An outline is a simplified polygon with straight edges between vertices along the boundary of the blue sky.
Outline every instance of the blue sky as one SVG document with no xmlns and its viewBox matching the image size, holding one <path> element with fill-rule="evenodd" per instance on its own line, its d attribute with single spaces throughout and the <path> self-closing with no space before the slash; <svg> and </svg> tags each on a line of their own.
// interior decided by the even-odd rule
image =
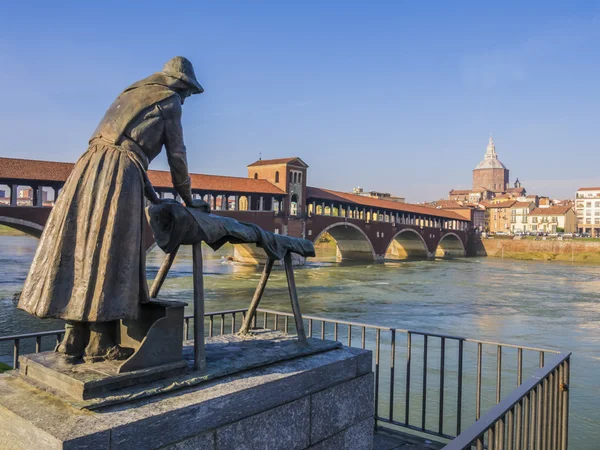
<svg viewBox="0 0 600 450">
<path fill-rule="evenodd" d="M 1 156 L 73 161 L 86 149 L 88 138 L 112 100 L 125 86 L 158 70 L 172 55 L 189 57 L 206 92 L 185 102 L 183 122 L 190 168 L 193 172 L 246 176 L 246 165 L 259 158 L 299 156 L 310 165 L 308 182 L 312 185 L 348 191 L 356 185 L 408 197 L 409 202 L 443 198 L 451 188 L 470 188 L 471 171 L 483 156 L 491 132 L 500 158 L 531 193 L 570 198 L 579 186 L 600 185 L 600 3 L 596 1 L 461 2 L 347 1 L 94 2 L 5 2 L 0 16 Z M 163 154 L 151 165 L 154 169 L 167 168 Z"/>
</svg>

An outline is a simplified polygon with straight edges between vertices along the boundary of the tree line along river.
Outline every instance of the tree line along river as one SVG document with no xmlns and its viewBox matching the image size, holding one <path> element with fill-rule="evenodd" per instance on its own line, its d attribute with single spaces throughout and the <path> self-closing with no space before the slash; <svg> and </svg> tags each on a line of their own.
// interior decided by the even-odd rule
<svg viewBox="0 0 600 450">
<path fill-rule="evenodd" d="M 570 413 L 570 449 L 597 449 L 600 433 L 600 266 L 574 263 L 519 261 L 491 258 L 478 258 L 362 264 L 334 263 L 335 249 L 296 270 L 296 281 L 303 313 L 331 318 L 392 327 L 453 335 L 528 346 L 572 351 Z M 18 236 L 0 236 L 0 336 L 61 328 L 59 321 L 37 319 L 17 309 L 12 296 L 21 289 L 37 245 L 37 239 Z M 247 307 L 260 276 L 260 268 L 231 263 L 226 257 L 233 249 L 226 247 L 217 253 L 205 249 L 205 275 L 206 311 L 215 311 Z M 161 292 L 164 298 L 188 301 L 191 314 L 192 284 L 191 250 L 184 247 L 180 252 Z M 281 270 L 275 270 L 260 307 L 290 311 L 285 276 Z M 148 277 L 152 279 L 162 261 L 163 253 L 154 249 L 148 256 Z M 0 344 L 0 360 L 10 358 L 12 347 Z"/>
</svg>

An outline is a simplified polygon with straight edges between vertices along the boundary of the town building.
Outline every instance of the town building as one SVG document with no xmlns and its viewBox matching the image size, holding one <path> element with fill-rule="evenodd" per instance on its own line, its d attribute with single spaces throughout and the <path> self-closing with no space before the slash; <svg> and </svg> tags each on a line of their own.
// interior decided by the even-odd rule
<svg viewBox="0 0 600 450">
<path fill-rule="evenodd" d="M 401 197 L 395 196 L 390 193 L 386 193 L 375 191 L 371 191 L 365 192 L 363 188 L 359 187 L 355 187 L 352 192 L 353 194 L 368 197 L 397 202 L 405 203 L 406 201 L 405 197 Z"/>
<path fill-rule="evenodd" d="M 528 201 L 522 202 L 516 201 L 518 202 L 514 202 L 510 208 L 510 213 L 511 217 L 510 222 L 510 229 L 511 233 L 522 232 L 526 232 L 531 231 L 528 218 L 530 213 L 536 208 L 535 202 Z"/>
<path fill-rule="evenodd" d="M 452 189 L 449 193 L 448 200 L 465 201 L 472 203 L 479 203 L 489 201 L 502 195 L 511 200 L 526 197 L 526 190 L 518 179 L 514 183 L 512 187 L 509 184 L 509 170 L 498 158 L 494 141 L 492 137 L 490 137 L 484 158 L 475 168 L 472 175 L 472 189 Z"/>
<path fill-rule="evenodd" d="M 551 206 L 543 208 L 539 207 L 529 212 L 528 217 L 529 231 L 534 232 L 556 233 L 558 232 L 573 233 L 577 231 L 577 216 L 572 207 L 568 206 Z"/>
<path fill-rule="evenodd" d="M 517 202 L 514 200 L 510 201 L 506 201 L 498 203 L 484 202 L 481 205 L 485 207 L 485 231 L 492 233 L 510 233 L 511 229 L 510 227 L 511 223 L 511 207 Z"/>
<path fill-rule="evenodd" d="M 579 233 L 589 233 L 595 237 L 600 237 L 600 187 L 583 187 L 578 190 L 576 194 L 575 205 L 578 222 L 577 227 Z"/>
</svg>

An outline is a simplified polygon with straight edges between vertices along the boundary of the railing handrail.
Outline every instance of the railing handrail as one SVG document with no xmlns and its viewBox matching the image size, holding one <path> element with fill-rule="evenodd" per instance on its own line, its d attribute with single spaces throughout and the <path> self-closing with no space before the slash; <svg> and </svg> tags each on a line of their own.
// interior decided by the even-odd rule
<svg viewBox="0 0 600 450">
<path fill-rule="evenodd" d="M 552 349 L 548 349 L 532 347 L 528 347 L 505 343 L 468 338 L 457 336 L 426 332 L 422 331 L 397 328 L 335 319 L 331 319 L 309 315 L 303 315 L 303 319 L 321 321 L 366 328 L 400 332 L 433 337 L 451 339 L 459 341 L 499 346 L 510 348 L 519 348 L 525 350 L 552 353 L 559 355 L 562 352 Z M 43 336 L 56 335 L 59 333 L 64 333 L 64 329 L 53 330 L 41 332 L 7 336 L 0 336 L 0 342 L 32 338 Z M 218 311 L 205 313 L 205 317 L 216 316 L 247 312 L 249 308 L 241 308 L 239 309 Z M 292 317 L 292 313 L 285 312 L 268 309 L 259 308 L 256 312 Z M 184 319 L 191 319 L 194 315 L 185 315 Z"/>
<path fill-rule="evenodd" d="M 64 333 L 64 329 L 53 330 L 40 332 L 20 334 L 18 335 L 0 336 L 0 342 L 17 340 L 39 337 L 55 335 Z M 205 312 L 204 317 L 217 316 L 238 313 L 243 313 L 247 312 L 248 308 L 241 308 L 243 309 L 227 310 L 212 312 Z M 185 315 L 183 319 L 189 319 L 193 318 L 193 315 Z"/>
<path fill-rule="evenodd" d="M 399 332 L 425 336 L 449 339 L 459 341 L 489 345 L 500 346 L 508 348 L 515 348 L 525 350 L 548 353 L 561 354 L 558 350 L 524 346 L 513 344 L 504 343 L 463 337 L 422 331 L 397 328 L 342 320 L 336 319 L 332 319 L 302 314 L 304 319 L 328 322 L 365 328 Z M 268 309 L 259 308 L 257 312 L 293 317 L 292 313 L 285 312 Z"/>
<path fill-rule="evenodd" d="M 521 401 L 525 396 L 531 392 L 565 361 L 570 358 L 571 352 L 558 353 L 550 364 L 546 364 L 514 390 L 506 397 L 486 412 L 483 416 L 444 447 L 444 450 L 460 450 L 470 447 L 471 443 L 478 439 L 488 430 L 493 426 L 507 413 Z"/>
</svg>

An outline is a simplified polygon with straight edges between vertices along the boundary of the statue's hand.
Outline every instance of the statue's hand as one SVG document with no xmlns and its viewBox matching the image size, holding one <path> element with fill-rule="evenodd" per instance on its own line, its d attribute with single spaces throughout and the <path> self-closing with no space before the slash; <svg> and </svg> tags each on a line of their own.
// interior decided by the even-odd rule
<svg viewBox="0 0 600 450">
<path fill-rule="evenodd" d="M 209 213 L 211 212 L 210 204 L 203 200 L 199 199 L 195 199 L 190 202 L 192 203 L 186 203 L 186 207 L 187 206 L 191 208 L 197 208 L 204 212 Z"/>
</svg>

